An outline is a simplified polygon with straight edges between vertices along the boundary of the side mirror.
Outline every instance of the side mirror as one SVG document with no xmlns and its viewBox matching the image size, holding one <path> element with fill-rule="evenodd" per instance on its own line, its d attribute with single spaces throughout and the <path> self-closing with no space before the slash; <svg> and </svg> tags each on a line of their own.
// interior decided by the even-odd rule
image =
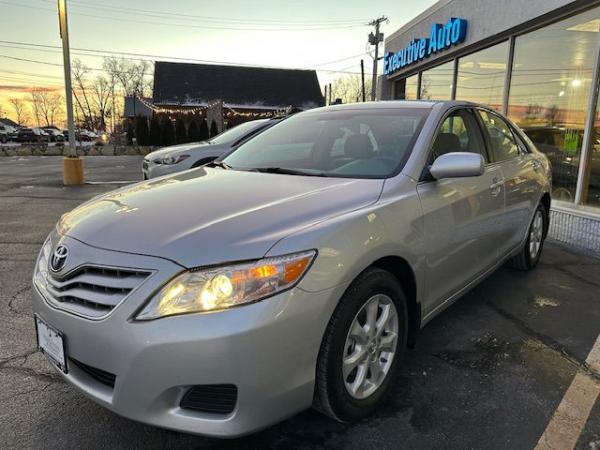
<svg viewBox="0 0 600 450">
<path fill-rule="evenodd" d="M 451 178 L 470 177 L 481 176 L 484 172 L 484 159 L 482 155 L 474 153 L 464 152 L 453 152 L 442 155 L 435 160 L 429 171 L 435 179 Z"/>
</svg>

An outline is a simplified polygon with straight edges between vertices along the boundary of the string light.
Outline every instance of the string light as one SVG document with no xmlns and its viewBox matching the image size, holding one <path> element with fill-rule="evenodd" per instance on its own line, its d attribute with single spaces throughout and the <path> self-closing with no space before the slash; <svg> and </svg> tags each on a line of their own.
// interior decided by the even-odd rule
<svg viewBox="0 0 600 450">
<path fill-rule="evenodd" d="M 205 115 L 206 111 L 220 104 L 220 101 L 212 101 L 207 103 L 193 104 L 182 104 L 178 106 L 164 106 L 154 104 L 141 97 L 136 97 L 136 100 L 154 113 L 159 114 L 171 114 L 192 113 Z M 286 113 L 290 108 L 271 107 L 241 106 L 241 108 L 248 109 L 248 111 L 241 111 L 229 105 L 222 103 L 225 110 L 223 113 L 226 118 L 236 117 L 253 118 L 267 118 Z M 264 109 L 264 111 L 256 111 L 257 108 Z"/>
</svg>

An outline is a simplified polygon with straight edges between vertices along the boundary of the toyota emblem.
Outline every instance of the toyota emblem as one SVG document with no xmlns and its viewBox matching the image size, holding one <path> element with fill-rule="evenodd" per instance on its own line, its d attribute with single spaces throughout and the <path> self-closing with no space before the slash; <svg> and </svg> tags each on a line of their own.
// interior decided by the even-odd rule
<svg viewBox="0 0 600 450">
<path fill-rule="evenodd" d="M 67 247 L 63 245 L 59 245 L 55 250 L 51 257 L 50 262 L 50 269 L 54 272 L 58 272 L 64 268 L 69 252 Z"/>
</svg>

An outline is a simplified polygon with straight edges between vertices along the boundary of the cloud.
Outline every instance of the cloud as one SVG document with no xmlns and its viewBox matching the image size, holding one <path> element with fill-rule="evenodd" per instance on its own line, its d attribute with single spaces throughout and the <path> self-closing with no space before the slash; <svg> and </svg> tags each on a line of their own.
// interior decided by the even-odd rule
<svg viewBox="0 0 600 450">
<path fill-rule="evenodd" d="M 34 90 L 37 91 L 56 92 L 61 90 L 64 88 L 61 86 L 56 86 L 48 87 L 50 86 L 42 87 L 38 86 L 18 85 L 0 85 L 0 92 L 7 91 L 13 93 L 28 93 Z"/>
</svg>

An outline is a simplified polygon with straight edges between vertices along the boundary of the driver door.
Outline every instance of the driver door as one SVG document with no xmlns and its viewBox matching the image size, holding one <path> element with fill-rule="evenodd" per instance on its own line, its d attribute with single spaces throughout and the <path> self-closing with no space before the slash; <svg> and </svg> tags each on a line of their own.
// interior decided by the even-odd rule
<svg viewBox="0 0 600 450">
<path fill-rule="evenodd" d="M 438 130 L 431 149 L 430 163 L 443 154 L 453 152 L 469 152 L 482 154 L 486 163 L 484 174 L 478 177 L 454 178 L 435 180 L 430 176 L 425 178 L 416 186 L 424 214 L 424 229 L 426 244 L 426 264 L 424 302 L 425 315 L 432 312 L 450 297 L 492 266 L 498 258 L 502 216 L 505 208 L 503 174 L 499 165 L 490 165 L 488 156 L 480 125 L 473 110 L 469 108 L 454 109 L 445 119 Z"/>
</svg>

